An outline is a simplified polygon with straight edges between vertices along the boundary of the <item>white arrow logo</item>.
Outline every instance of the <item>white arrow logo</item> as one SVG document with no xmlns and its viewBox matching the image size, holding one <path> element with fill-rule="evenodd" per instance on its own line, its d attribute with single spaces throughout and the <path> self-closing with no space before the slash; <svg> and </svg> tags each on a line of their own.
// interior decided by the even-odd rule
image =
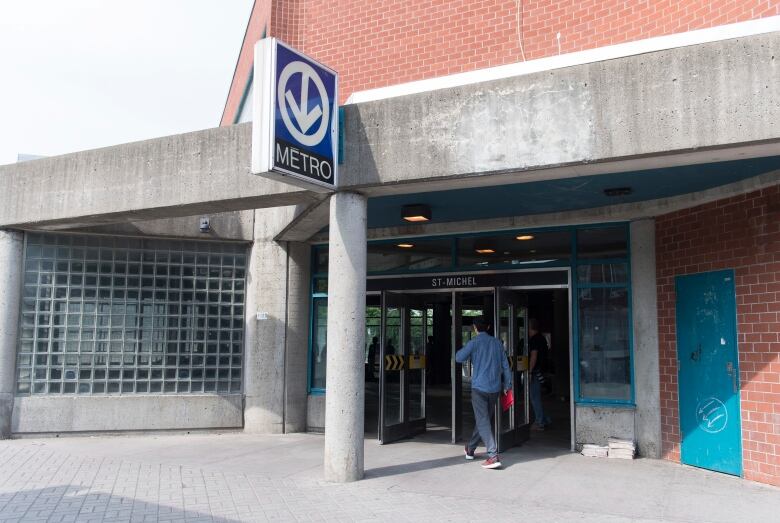
<svg viewBox="0 0 780 523">
<path fill-rule="evenodd" d="M 300 129 L 305 134 L 311 126 L 321 115 L 322 111 L 318 104 L 311 112 L 308 112 L 308 93 L 309 77 L 304 73 L 302 76 L 301 82 L 300 108 L 290 90 L 286 90 L 285 95 L 286 100 Z"/>
<path fill-rule="evenodd" d="M 311 147 L 321 142 L 327 131 L 329 119 L 330 101 L 323 83 L 316 71 L 307 63 L 300 61 L 290 63 L 283 69 L 278 82 L 278 103 L 283 121 L 287 129 L 294 138 L 303 145 Z M 301 74 L 301 85 L 300 96 L 297 102 L 292 91 L 287 89 L 287 83 L 294 74 Z M 316 86 L 322 106 L 317 104 L 310 112 L 308 91 L 310 80 Z M 306 134 L 318 119 L 322 119 L 314 134 Z M 290 111 L 298 126 L 294 125 L 290 116 Z"/>
</svg>

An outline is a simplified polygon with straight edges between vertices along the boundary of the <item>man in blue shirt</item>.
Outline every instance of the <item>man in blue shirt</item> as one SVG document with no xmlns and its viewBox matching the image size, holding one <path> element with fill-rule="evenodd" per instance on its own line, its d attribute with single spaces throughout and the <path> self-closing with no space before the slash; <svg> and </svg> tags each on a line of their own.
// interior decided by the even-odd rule
<svg viewBox="0 0 780 523">
<path fill-rule="evenodd" d="M 484 318 L 476 318 L 472 324 L 478 335 L 456 353 L 455 359 L 459 363 L 463 363 L 471 359 L 473 368 L 471 384 L 472 388 L 471 396 L 475 419 L 475 427 L 471 437 L 465 448 L 466 460 L 473 460 L 475 450 L 481 439 L 486 446 L 488 458 L 481 466 L 487 469 L 496 469 L 501 467 L 491 421 L 500 392 L 509 390 L 512 385 L 512 377 L 505 352 L 501 342 L 486 332 L 490 325 Z"/>
</svg>

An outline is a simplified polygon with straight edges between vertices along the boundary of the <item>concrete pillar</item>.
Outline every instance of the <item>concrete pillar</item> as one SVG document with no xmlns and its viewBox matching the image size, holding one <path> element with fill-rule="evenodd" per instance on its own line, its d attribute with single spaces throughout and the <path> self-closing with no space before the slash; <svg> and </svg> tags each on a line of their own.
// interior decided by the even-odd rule
<svg viewBox="0 0 780 523">
<path fill-rule="evenodd" d="M 654 219 L 633 221 L 630 225 L 631 247 L 631 274 L 634 352 L 634 382 L 636 407 L 635 418 L 635 434 L 639 454 L 646 457 L 661 458 L 660 380 L 656 275 L 655 226 Z"/>
<path fill-rule="evenodd" d="M 327 361 L 324 472 L 326 481 L 347 482 L 362 479 L 364 470 L 364 365 L 367 250 L 366 238 L 367 230 L 367 198 L 361 194 L 343 192 L 335 194 L 331 199 L 330 212 L 328 294 Z"/>
<path fill-rule="evenodd" d="M 18 335 L 19 316 L 22 270 L 23 242 L 23 234 L 16 232 L 0 230 L 0 439 L 10 438 L 11 430 L 11 420 L 15 390 L 16 350 Z"/>
<path fill-rule="evenodd" d="M 285 432 L 305 432 L 307 427 L 308 383 L 308 348 L 310 324 L 310 309 L 311 287 L 310 273 L 311 257 L 311 246 L 305 243 L 288 242 L 289 266 L 287 341 L 285 407 Z"/>
<path fill-rule="evenodd" d="M 273 239 L 294 217 L 295 207 L 255 210 L 254 241 L 250 252 L 247 279 L 246 318 L 245 333 L 244 432 L 270 434 L 305 430 L 307 385 L 306 380 L 306 364 L 308 330 L 309 245 L 287 242 L 277 242 Z"/>
</svg>

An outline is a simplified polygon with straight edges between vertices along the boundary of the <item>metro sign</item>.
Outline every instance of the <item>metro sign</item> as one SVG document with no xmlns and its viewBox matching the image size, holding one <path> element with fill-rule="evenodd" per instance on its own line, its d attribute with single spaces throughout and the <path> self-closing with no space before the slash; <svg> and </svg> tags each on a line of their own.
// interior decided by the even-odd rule
<svg viewBox="0 0 780 523">
<path fill-rule="evenodd" d="M 319 192 L 329 192 L 337 189 L 337 138 L 338 134 L 337 93 L 337 73 L 273 38 L 266 38 L 256 43 L 255 50 L 253 115 L 252 172 Z"/>
</svg>

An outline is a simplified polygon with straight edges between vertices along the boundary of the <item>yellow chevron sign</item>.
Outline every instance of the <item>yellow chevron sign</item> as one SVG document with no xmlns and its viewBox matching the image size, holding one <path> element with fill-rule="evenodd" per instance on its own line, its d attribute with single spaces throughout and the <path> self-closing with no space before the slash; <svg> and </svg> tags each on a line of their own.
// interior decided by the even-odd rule
<svg viewBox="0 0 780 523">
<path fill-rule="evenodd" d="M 385 371 L 399 371 L 404 369 L 405 360 L 404 356 L 396 355 L 385 355 Z"/>
<path fill-rule="evenodd" d="M 524 371 L 528 369 L 528 360 L 527 356 L 508 356 L 510 368 L 516 371 Z"/>
<path fill-rule="evenodd" d="M 528 357 L 526 356 L 517 356 L 516 363 L 516 371 L 523 371 L 528 370 Z"/>
<path fill-rule="evenodd" d="M 426 369 L 426 355 L 410 355 L 408 359 L 409 360 L 408 365 L 409 370 L 419 369 Z"/>
</svg>

